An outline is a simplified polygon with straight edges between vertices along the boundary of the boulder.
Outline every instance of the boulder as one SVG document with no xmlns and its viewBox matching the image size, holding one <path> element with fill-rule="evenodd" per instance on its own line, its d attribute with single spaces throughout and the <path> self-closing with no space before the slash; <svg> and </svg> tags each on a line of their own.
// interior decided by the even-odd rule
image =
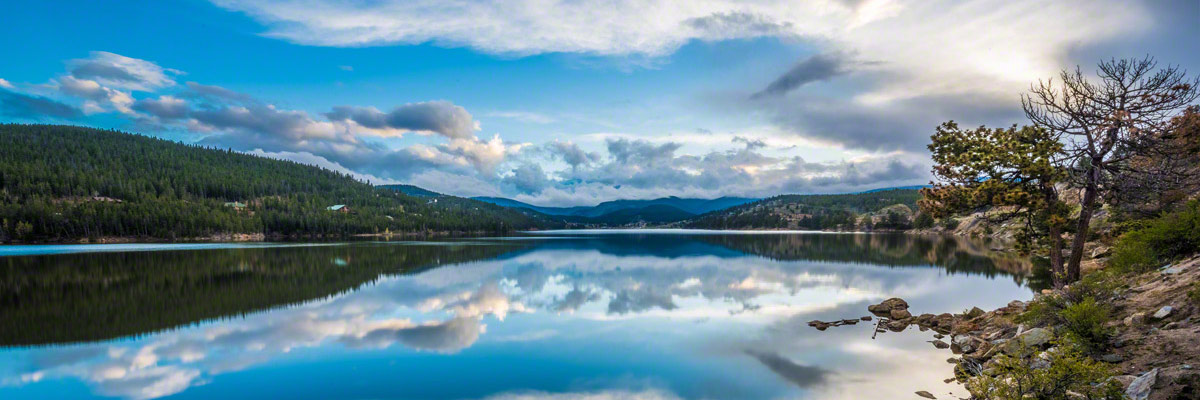
<svg viewBox="0 0 1200 400">
<path fill-rule="evenodd" d="M 981 316 L 986 312 L 978 307 L 974 307 L 964 314 L 964 317 L 968 319 L 973 319 L 977 318 Z"/>
<path fill-rule="evenodd" d="M 945 342 L 941 340 L 932 340 L 934 341 L 930 341 L 936 348 L 941 349 L 945 349 L 950 347 L 950 345 Z"/>
<path fill-rule="evenodd" d="M 909 308 L 907 303 L 905 300 L 898 298 L 890 298 L 878 304 L 868 306 L 868 311 L 880 316 L 888 316 L 892 310 L 906 310 Z"/>
<path fill-rule="evenodd" d="M 1022 347 L 1027 347 L 1036 348 L 1048 344 L 1053 337 L 1052 333 L 1048 329 L 1039 327 L 1027 330 L 1018 335 L 1011 340 L 1005 342 L 1000 351 L 1010 354 L 1014 353 Z"/>
<path fill-rule="evenodd" d="M 899 320 L 900 319 L 906 319 L 912 317 L 911 313 L 905 309 L 892 309 L 889 313 L 890 318 Z"/>
<path fill-rule="evenodd" d="M 970 336 L 964 335 L 957 335 L 952 338 L 952 344 L 960 351 L 964 353 L 971 353 L 974 349 L 974 340 Z"/>
<path fill-rule="evenodd" d="M 899 332 L 904 330 L 909 325 L 907 321 L 901 320 L 891 320 L 886 325 L 888 329 L 894 332 Z"/>
<path fill-rule="evenodd" d="M 1173 306 L 1163 306 L 1152 315 L 1153 318 L 1158 319 L 1162 319 L 1166 318 L 1172 314 L 1173 310 Z"/>
<path fill-rule="evenodd" d="M 1137 312 L 1124 319 L 1124 325 L 1132 327 L 1144 323 L 1145 319 L 1146 313 L 1142 312 Z"/>
<path fill-rule="evenodd" d="M 1153 370 L 1140 376 L 1131 382 L 1126 391 L 1126 395 L 1132 400 L 1146 400 L 1149 396 L 1153 386 L 1156 382 L 1159 369 L 1155 367 Z"/>
<path fill-rule="evenodd" d="M 871 321 L 872 319 L 872 317 L 870 316 L 864 316 L 859 319 L 862 321 Z"/>
</svg>

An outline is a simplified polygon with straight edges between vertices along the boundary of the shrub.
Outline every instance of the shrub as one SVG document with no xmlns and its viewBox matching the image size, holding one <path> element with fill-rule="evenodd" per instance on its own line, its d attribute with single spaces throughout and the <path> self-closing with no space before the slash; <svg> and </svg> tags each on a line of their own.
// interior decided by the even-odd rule
<svg viewBox="0 0 1200 400">
<path fill-rule="evenodd" d="M 947 218 L 942 221 L 942 225 L 947 229 L 951 230 L 955 229 L 959 226 L 960 222 L 957 218 Z"/>
<path fill-rule="evenodd" d="M 1119 238 L 1109 265 L 1123 271 L 1145 271 L 1158 266 L 1174 258 L 1200 252 L 1200 200 L 1192 200 L 1180 210 L 1146 222 L 1139 228 L 1128 231 Z"/>
<path fill-rule="evenodd" d="M 1200 305 L 1200 282 L 1194 282 L 1192 287 L 1187 293 L 1188 298 L 1190 299 L 1193 304 Z"/>
<path fill-rule="evenodd" d="M 914 227 L 918 229 L 923 229 L 932 227 L 934 225 L 934 221 L 933 217 L 929 213 L 921 212 L 917 214 L 914 220 Z"/>
<path fill-rule="evenodd" d="M 1113 330 L 1104 324 L 1109 321 L 1111 314 L 1111 309 L 1106 305 L 1096 302 L 1094 298 L 1088 297 L 1082 301 L 1068 306 L 1060 312 L 1063 322 L 1064 335 L 1087 352 L 1096 353 L 1108 348 L 1108 342 Z"/>
<path fill-rule="evenodd" d="M 1088 358 L 1068 344 L 1061 344 L 1047 352 L 1048 367 L 1027 347 L 1013 355 L 1000 355 L 993 359 L 995 363 L 994 373 L 981 375 L 969 379 L 966 386 L 975 398 L 1007 400 L 1042 399 L 1064 400 L 1069 399 L 1123 399 L 1121 384 L 1110 378 L 1112 373 L 1108 366 Z"/>
</svg>

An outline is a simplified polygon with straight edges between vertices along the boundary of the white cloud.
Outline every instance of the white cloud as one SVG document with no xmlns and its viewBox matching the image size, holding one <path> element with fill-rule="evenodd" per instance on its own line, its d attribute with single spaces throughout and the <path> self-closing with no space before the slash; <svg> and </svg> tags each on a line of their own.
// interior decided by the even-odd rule
<svg viewBox="0 0 1200 400">
<path fill-rule="evenodd" d="M 783 1 L 638 1 L 592 2 L 527 0 L 466 2 L 426 1 L 347 3 L 317 0 L 309 1 L 214 0 L 219 6 L 249 14 L 269 26 L 267 35 L 309 45 L 351 46 L 426 43 L 468 47 L 489 53 L 523 55 L 547 53 L 578 53 L 606 56 L 666 56 L 690 41 L 711 41 L 758 37 L 801 38 L 825 48 L 852 53 L 888 76 L 878 88 L 859 97 L 865 103 L 885 102 L 914 95 L 976 93 L 992 96 L 1012 96 L 1031 81 L 1060 69 L 1071 48 L 1141 31 L 1151 22 L 1144 4 L 1117 1 L 1057 2 L 990 0 L 963 3 L 956 1 L 907 1 L 873 0 L 853 2 L 831 0 L 803 2 Z"/>
<path fill-rule="evenodd" d="M 170 75 L 179 74 L 179 71 L 165 69 L 152 62 L 102 51 L 92 51 L 89 58 L 72 60 L 68 62 L 71 76 L 80 79 L 94 80 L 103 86 L 127 90 L 150 91 L 175 85 L 175 81 Z"/>
<path fill-rule="evenodd" d="M 12 89 L 16 88 L 8 81 L 2 78 L 0 78 L 0 88 Z"/>
</svg>

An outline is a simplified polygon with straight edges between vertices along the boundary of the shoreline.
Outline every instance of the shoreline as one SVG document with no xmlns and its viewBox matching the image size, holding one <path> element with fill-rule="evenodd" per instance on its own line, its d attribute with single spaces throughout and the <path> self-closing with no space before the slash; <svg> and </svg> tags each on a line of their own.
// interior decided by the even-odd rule
<svg viewBox="0 0 1200 400">
<path fill-rule="evenodd" d="M 996 241 L 1004 241 L 998 238 L 969 236 L 950 231 L 914 230 L 883 230 L 861 231 L 829 230 L 750 229 L 731 229 L 727 230 L 707 229 L 645 227 L 643 228 L 590 228 L 534 230 L 517 230 L 506 232 L 474 231 L 435 231 L 391 233 L 367 233 L 348 235 L 268 235 L 261 233 L 218 234 L 204 237 L 186 238 L 132 237 L 100 237 L 93 240 L 86 238 L 24 242 L 16 241 L 0 243 L 0 246 L 15 245 L 84 245 L 107 244 L 153 244 L 273 242 L 320 241 L 390 238 L 450 238 L 461 237 L 466 238 L 490 236 L 511 236 L 515 234 L 531 234 L 554 235 L 577 233 L 595 234 L 652 233 L 736 234 L 900 234 L 922 236 L 937 236 Z"/>
</svg>

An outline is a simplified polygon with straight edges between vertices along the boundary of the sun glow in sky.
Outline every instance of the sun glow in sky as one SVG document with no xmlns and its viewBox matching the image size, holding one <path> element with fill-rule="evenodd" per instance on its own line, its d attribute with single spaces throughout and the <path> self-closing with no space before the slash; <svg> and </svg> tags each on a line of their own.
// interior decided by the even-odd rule
<svg viewBox="0 0 1200 400">
<path fill-rule="evenodd" d="M 750 196 L 841 192 L 928 182 L 929 160 L 924 147 L 934 126 L 950 118 L 967 125 L 1022 123 L 1018 97 L 1034 81 L 1051 77 L 1058 69 L 1094 65 L 1099 59 L 1153 55 L 1163 63 L 1200 68 L 1200 45 L 1196 41 L 1200 4 L 1190 0 L 1145 2 L 931 1 L 848 0 L 735 2 L 731 1 L 447 1 L 218 0 L 170 2 L 16 2 L 1 11 L 0 122 L 74 124 L 110 128 L 302 162 L 351 173 L 375 183 L 409 183 L 448 194 L 502 196 L 542 205 L 580 205 L 621 198 Z"/>
</svg>

